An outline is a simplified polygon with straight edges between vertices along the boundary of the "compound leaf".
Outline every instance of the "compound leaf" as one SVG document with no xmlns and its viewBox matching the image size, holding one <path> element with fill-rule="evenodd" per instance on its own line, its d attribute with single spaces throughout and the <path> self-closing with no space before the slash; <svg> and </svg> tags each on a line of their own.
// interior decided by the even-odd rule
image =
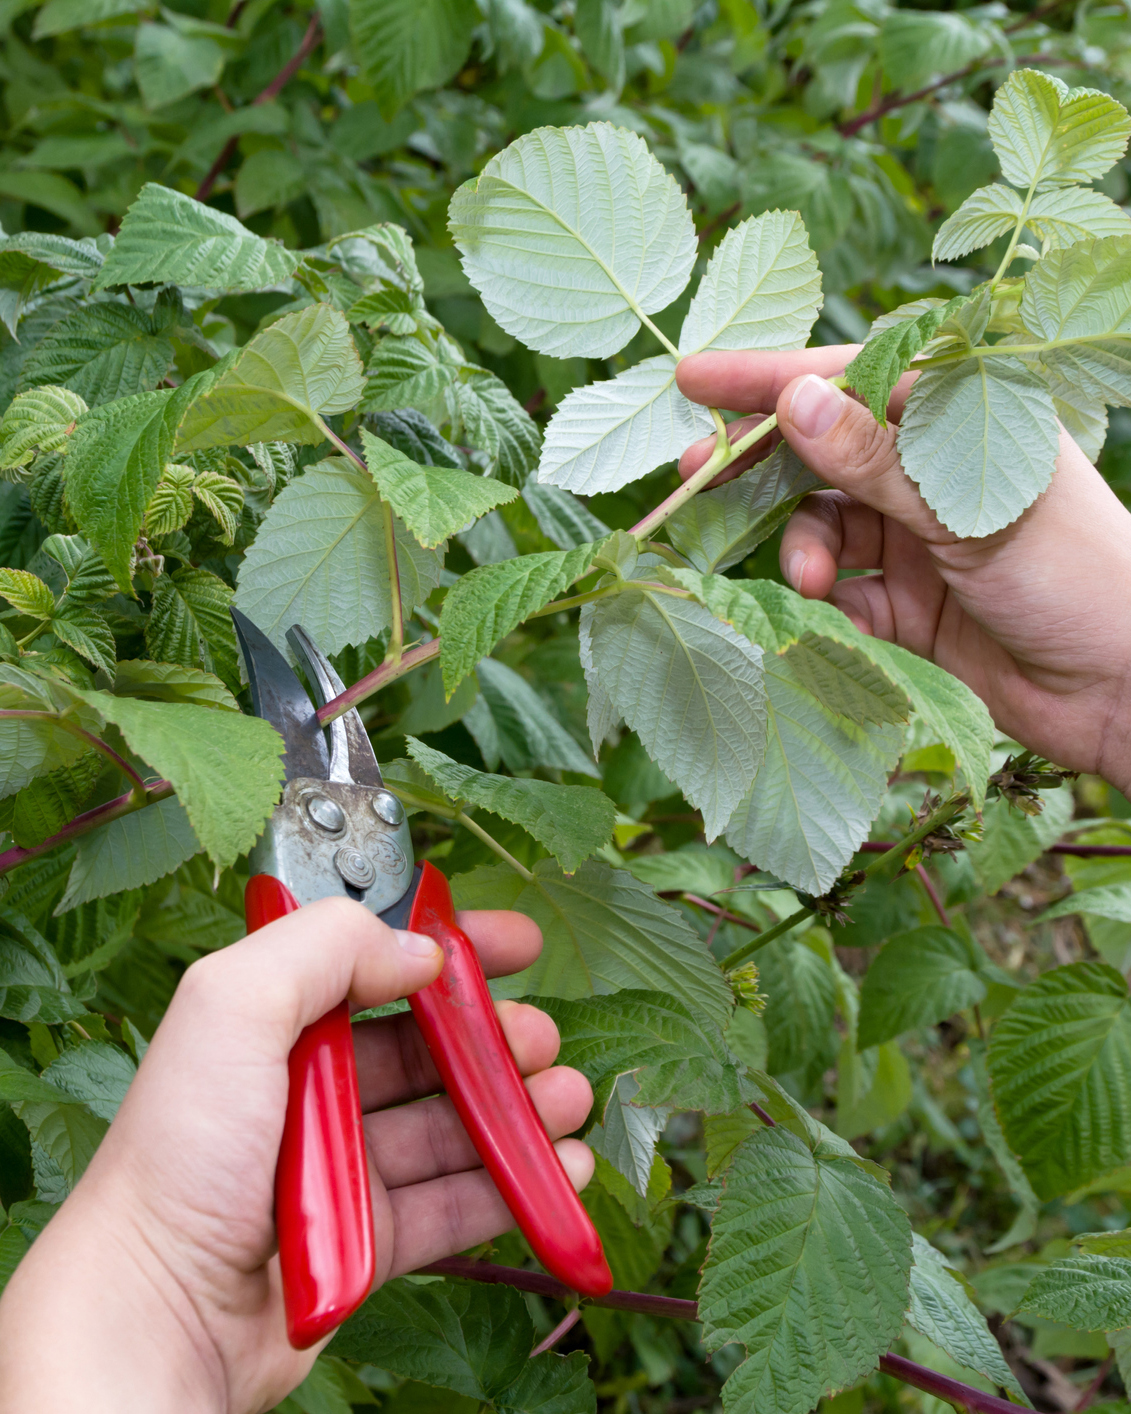
<svg viewBox="0 0 1131 1414">
<path fill-rule="evenodd" d="M 539 481 L 585 495 L 613 491 L 651 472 L 658 466 L 679 456 L 693 441 L 714 429 L 708 410 L 689 401 L 675 385 L 676 359 L 666 354 L 640 362 L 610 380 L 579 387 L 564 397 L 547 429 L 538 473 Z"/>
<path fill-rule="evenodd" d="M 185 194 L 154 183 L 147 183 L 126 213 L 113 246 L 94 282 L 96 288 L 152 282 L 208 287 L 223 290 L 254 290 L 289 280 L 301 258 L 278 243 L 256 236 L 236 219 Z"/>
<path fill-rule="evenodd" d="M 581 127 L 534 129 L 491 159 L 478 177 L 457 190 L 450 207 L 450 229 L 463 257 L 463 267 L 497 324 L 533 349 L 560 357 L 612 355 L 624 346 L 640 326 L 641 316 L 663 309 L 685 288 L 697 254 L 693 222 L 683 193 L 636 133 L 603 122 Z"/>
<path fill-rule="evenodd" d="M 997 91 L 987 127 L 1005 179 L 1021 189 L 1043 185 L 1056 186 L 1089 181 L 1102 175 L 1123 155 L 1131 130 L 1131 118 L 1124 107 L 1108 94 L 1084 88 L 1071 90 L 1059 79 L 1036 70 L 1024 69 L 1013 72 Z"/>
<path fill-rule="evenodd" d="M 409 735 L 406 739 L 410 757 L 423 769 L 450 800 L 482 808 L 524 828 L 553 854 L 567 873 L 573 872 L 584 860 L 598 851 L 611 839 L 616 812 L 612 801 L 600 791 L 586 786 L 561 785 L 533 779 L 518 779 L 480 772 L 455 761 Z"/>
<path fill-rule="evenodd" d="M 1131 1010 L 1125 979 L 1106 963 L 1082 962 L 1049 970 L 1027 986 L 995 1025 L 987 1059 L 994 1101 L 1007 1142 L 1019 1158 L 1038 1196 L 1044 1201 L 1079 1187 L 1131 1160 Z"/>
</svg>

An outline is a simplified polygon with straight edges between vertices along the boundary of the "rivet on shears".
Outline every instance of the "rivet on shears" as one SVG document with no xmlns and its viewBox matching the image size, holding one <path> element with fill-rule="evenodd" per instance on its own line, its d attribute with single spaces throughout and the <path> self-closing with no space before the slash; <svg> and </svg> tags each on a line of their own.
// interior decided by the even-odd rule
<svg viewBox="0 0 1131 1414">
<path fill-rule="evenodd" d="M 405 815 L 403 806 L 396 796 L 385 790 L 379 790 L 373 796 L 371 802 L 374 813 L 383 821 L 392 826 L 397 826 L 403 822 Z"/>
<path fill-rule="evenodd" d="M 372 862 L 357 850 L 349 847 L 341 847 L 335 853 L 333 861 L 336 868 L 345 883 L 361 890 L 368 889 L 376 880 L 376 870 Z"/>
<path fill-rule="evenodd" d="M 341 806 L 335 801 L 323 795 L 317 794 L 310 797 L 306 803 L 306 810 L 313 822 L 325 831 L 333 833 L 342 830 L 345 824 L 345 815 Z"/>
</svg>

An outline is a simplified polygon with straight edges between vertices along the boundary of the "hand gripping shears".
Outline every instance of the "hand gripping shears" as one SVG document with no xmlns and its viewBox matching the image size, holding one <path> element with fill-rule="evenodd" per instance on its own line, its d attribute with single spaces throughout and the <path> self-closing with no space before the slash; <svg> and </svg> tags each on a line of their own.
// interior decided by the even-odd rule
<svg viewBox="0 0 1131 1414">
<path fill-rule="evenodd" d="M 390 925 L 430 935 L 445 951 L 439 979 L 408 1000 L 442 1081 L 486 1169 L 536 1255 L 550 1273 L 585 1295 L 604 1295 L 613 1283 L 598 1236 L 541 1123 L 503 1035 L 475 948 L 457 925 L 447 879 L 430 862 L 414 867 L 411 837 L 402 803 L 385 787 L 372 747 L 355 708 L 323 728 L 315 710 L 345 690 L 333 667 L 298 625 L 286 637 L 317 701 L 313 703 L 283 655 L 244 614 L 231 610 L 248 674 L 253 710 L 277 729 L 285 742 L 283 796 L 252 854 L 245 904 L 249 932 L 322 897 L 353 898 Z M 344 1001 L 301 1033 L 290 1055 L 288 1103 L 275 1180 L 275 1214 L 289 1340 L 299 1350 L 316 1343 L 350 1315 L 367 1296 L 374 1277 L 374 1234 L 366 1155 L 348 1003 Z"/>
</svg>

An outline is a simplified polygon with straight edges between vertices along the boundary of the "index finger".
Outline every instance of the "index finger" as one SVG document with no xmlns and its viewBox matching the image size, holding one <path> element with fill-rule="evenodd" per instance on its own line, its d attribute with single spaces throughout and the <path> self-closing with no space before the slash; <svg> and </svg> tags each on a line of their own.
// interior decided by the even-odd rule
<svg viewBox="0 0 1131 1414">
<path fill-rule="evenodd" d="M 845 344 L 782 352 L 756 351 L 710 351 L 688 356 L 677 365 L 676 377 L 679 388 L 692 401 L 740 413 L 757 412 L 775 407 L 782 391 L 794 379 L 810 372 L 825 379 L 841 374 L 859 350 L 859 344 Z"/>
</svg>

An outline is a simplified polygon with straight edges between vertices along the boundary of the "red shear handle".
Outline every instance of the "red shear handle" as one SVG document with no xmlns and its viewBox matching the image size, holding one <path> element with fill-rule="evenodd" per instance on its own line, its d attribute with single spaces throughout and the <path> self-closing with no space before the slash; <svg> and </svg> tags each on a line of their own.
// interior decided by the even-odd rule
<svg viewBox="0 0 1131 1414">
<path fill-rule="evenodd" d="M 375 1269 L 373 1224 L 355 1059 L 347 1004 L 345 1000 L 301 1033 L 289 1056 L 289 1097 L 275 1180 L 275 1213 L 289 1341 L 297 1349 L 309 1348 L 347 1318 L 368 1295 Z M 246 924 L 251 932 L 299 907 L 287 887 L 267 874 L 251 878 L 245 893 Z"/>
<path fill-rule="evenodd" d="M 482 1161 L 537 1257 L 550 1273 L 584 1295 L 599 1296 L 611 1290 L 612 1278 L 597 1232 L 569 1180 L 531 1100 L 503 1034 L 474 945 L 457 926 L 448 882 L 433 865 L 424 864 L 408 927 L 433 938 L 445 951 L 445 967 L 436 981 L 408 999 L 446 1089 Z"/>
</svg>

